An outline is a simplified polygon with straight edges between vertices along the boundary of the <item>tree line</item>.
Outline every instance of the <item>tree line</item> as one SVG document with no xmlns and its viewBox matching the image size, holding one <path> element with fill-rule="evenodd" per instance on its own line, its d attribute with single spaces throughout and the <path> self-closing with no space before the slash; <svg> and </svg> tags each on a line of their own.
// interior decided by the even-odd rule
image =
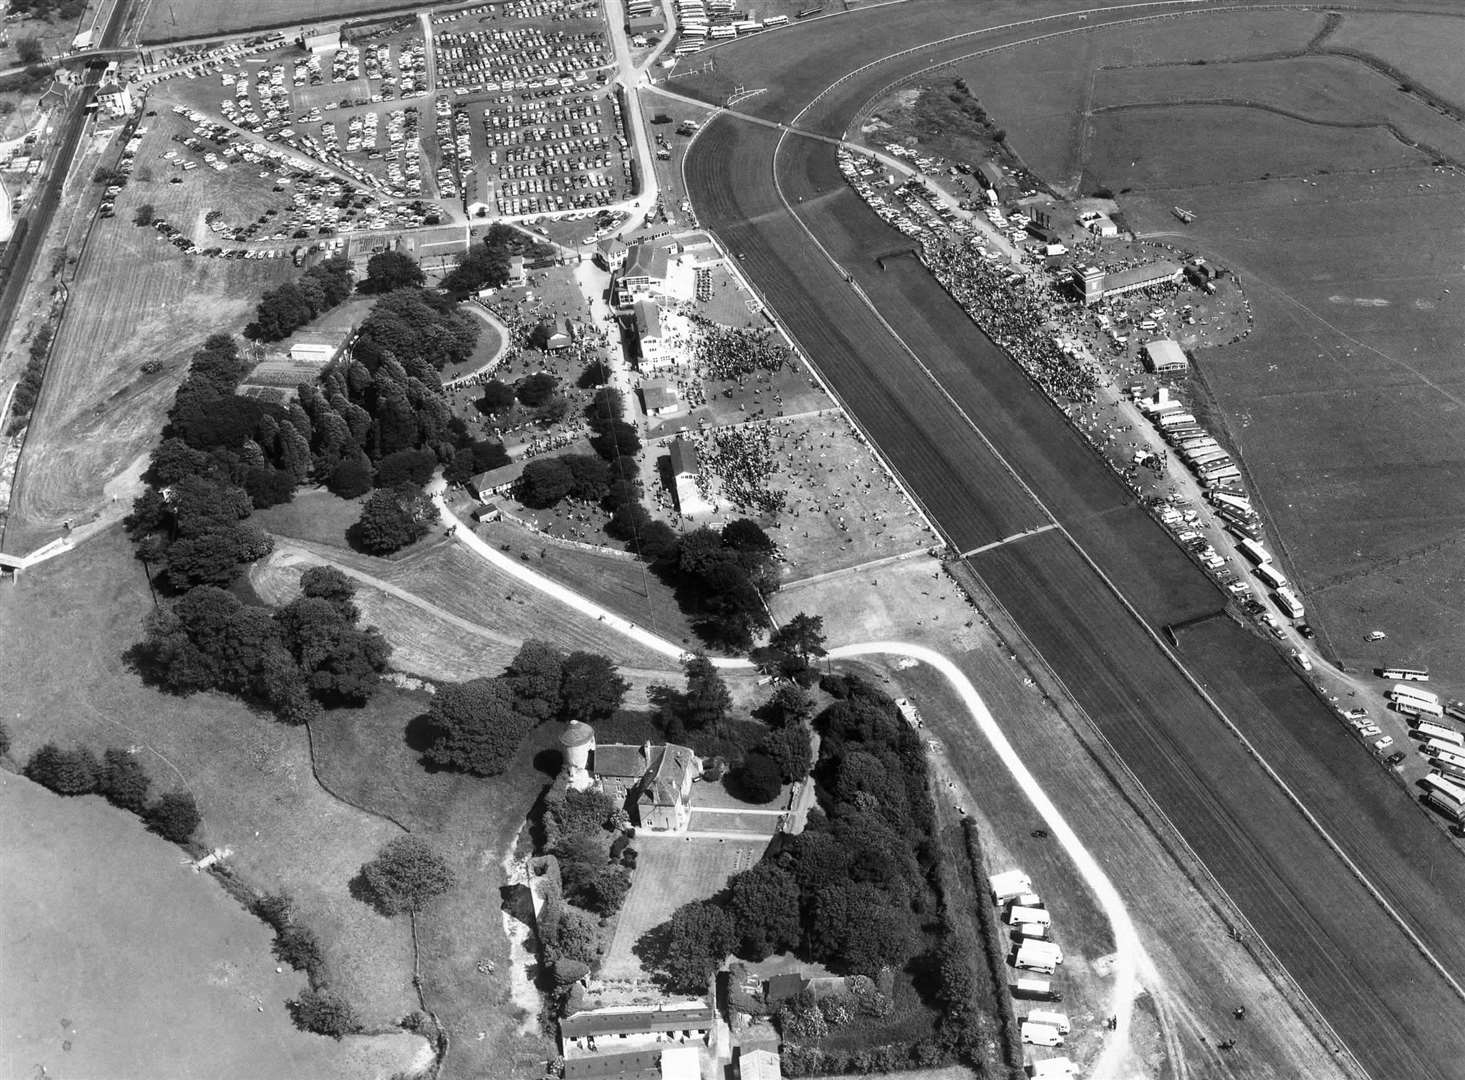
<svg viewBox="0 0 1465 1080">
<path fill-rule="evenodd" d="M 201 821 L 194 797 L 186 791 L 176 790 L 151 797 L 152 779 L 136 756 L 124 748 L 107 748 L 99 760 L 90 748 L 83 746 L 65 749 L 49 741 L 31 754 L 22 771 L 28 778 L 58 794 L 71 797 L 96 793 L 118 808 L 139 816 L 151 831 L 174 843 L 185 845 L 191 841 Z M 9 748 L 7 739 L 0 754 Z"/>
</svg>

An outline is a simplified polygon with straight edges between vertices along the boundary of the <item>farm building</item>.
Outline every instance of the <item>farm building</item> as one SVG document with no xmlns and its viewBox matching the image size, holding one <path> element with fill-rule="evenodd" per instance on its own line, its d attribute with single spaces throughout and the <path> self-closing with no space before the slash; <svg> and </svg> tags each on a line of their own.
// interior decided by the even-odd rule
<svg viewBox="0 0 1465 1080">
<path fill-rule="evenodd" d="M 1166 339 L 1147 342 L 1144 347 L 1146 367 L 1156 375 L 1183 374 L 1188 370 L 1188 361 L 1183 350 L 1176 341 Z"/>
<path fill-rule="evenodd" d="M 1106 214 L 1099 211 L 1087 211 L 1079 216 L 1077 220 L 1084 229 L 1093 235 L 1106 238 L 1118 236 L 1118 228 L 1114 221 Z"/>
<path fill-rule="evenodd" d="M 496 495 L 507 493 L 518 480 L 523 471 L 524 461 L 520 460 L 472 476 L 468 482 L 469 489 L 479 501 L 487 503 Z"/>
<path fill-rule="evenodd" d="M 647 743 L 640 746 L 613 744 L 595 747 L 591 761 L 591 770 L 603 791 L 618 803 L 624 803 L 630 810 L 633 820 L 639 827 L 665 832 L 685 830 L 690 820 L 692 783 L 701 773 L 700 761 L 690 748 L 669 744 L 657 746 Z"/>
<path fill-rule="evenodd" d="M 599 1078 L 625 1080 L 698 1080 L 701 1074 L 700 1061 L 703 1051 L 716 1036 L 716 1014 L 704 1001 L 685 1001 L 635 1009 L 603 1009 L 576 1013 L 559 1021 L 565 1080 Z"/>
<path fill-rule="evenodd" d="M 738 1060 L 738 1075 L 741 1080 L 781 1080 L 781 1061 L 776 1050 L 759 1048 L 741 1051 Z"/>
<path fill-rule="evenodd" d="M 290 345 L 288 353 L 290 360 L 298 363 L 317 364 L 323 367 L 338 357 L 350 341 L 352 334 L 351 330 L 327 331 L 311 331 L 307 330 L 296 333 Z"/>
<path fill-rule="evenodd" d="M 302 47 L 313 54 L 337 50 L 341 45 L 341 36 L 339 28 L 327 31 L 310 31 L 301 36 L 300 43 Z"/>
</svg>

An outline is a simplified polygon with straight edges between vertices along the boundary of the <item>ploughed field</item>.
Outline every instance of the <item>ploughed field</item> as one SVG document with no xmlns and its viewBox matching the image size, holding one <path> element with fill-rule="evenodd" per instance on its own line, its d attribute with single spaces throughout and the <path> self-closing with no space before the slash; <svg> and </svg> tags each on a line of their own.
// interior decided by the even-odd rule
<svg viewBox="0 0 1465 1080">
<path fill-rule="evenodd" d="M 704 130 L 687 159 L 688 187 L 702 217 L 776 306 L 793 334 L 960 551 L 968 551 L 1050 523 L 1040 506 L 966 422 L 975 422 L 1153 628 L 1222 608 L 1220 595 L 1145 516 L 1069 427 L 911 259 L 874 259 L 908 245 L 845 191 L 828 145 L 790 137 L 774 161 L 779 132 L 723 117 Z M 1084 558 L 1052 529 L 973 556 L 973 565 L 1365 1065 L 1377 1075 L 1465 1076 L 1465 1036 L 1444 1019 L 1458 1010 L 1459 1000 L 1239 744 Z M 1465 882 L 1457 853 L 1350 743 L 1326 709 L 1304 691 L 1276 651 L 1222 617 L 1181 638 L 1182 659 L 1245 733 L 1265 745 L 1273 766 L 1317 808 L 1331 834 L 1458 978 L 1465 971 L 1460 922 L 1447 901 Z M 826 73 L 857 67 L 860 51 L 891 51 L 913 34 L 924 11 L 930 37 L 957 32 L 950 6 L 903 7 L 883 23 L 878 47 L 860 43 L 863 13 L 788 38 L 804 41 L 805 72 L 809 51 L 847 58 Z M 925 363 L 929 376 L 799 230 L 767 181 L 776 163 L 776 176 L 801 217 Z M 894 64 L 851 78 L 832 95 L 848 112 L 820 106 L 817 124 L 839 132 L 853 111 L 901 74 Z M 761 114 L 791 118 L 817 81 L 800 73 L 796 85 L 749 100 Z M 741 83 L 778 87 L 766 51 Z M 716 75 L 734 78 L 731 60 L 722 59 Z"/>
</svg>

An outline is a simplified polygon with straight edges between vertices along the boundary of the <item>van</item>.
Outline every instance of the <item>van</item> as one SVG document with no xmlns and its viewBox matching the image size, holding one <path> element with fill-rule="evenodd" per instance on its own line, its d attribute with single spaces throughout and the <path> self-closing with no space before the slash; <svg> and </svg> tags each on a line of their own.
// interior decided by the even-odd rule
<svg viewBox="0 0 1465 1080">
<path fill-rule="evenodd" d="M 1007 920 L 1010 926 L 1035 924 L 1046 927 L 1051 926 L 1052 920 L 1051 915 L 1046 909 L 1038 908 L 1032 908 L 1015 905 L 1010 909 Z"/>
<path fill-rule="evenodd" d="M 1069 1019 L 1065 1013 L 1052 1010 L 1033 1009 L 1025 1019 L 1031 1023 L 1041 1024 L 1056 1028 L 1060 1033 L 1066 1035 L 1070 1033 L 1071 1027 Z"/>
<path fill-rule="evenodd" d="M 1064 1045 L 1064 1040 L 1061 1032 L 1056 1028 L 1049 1025 L 1034 1023 L 1025 1019 L 1020 1022 L 1021 1041 L 1026 1044 L 1048 1047 L 1056 1047 Z"/>
</svg>

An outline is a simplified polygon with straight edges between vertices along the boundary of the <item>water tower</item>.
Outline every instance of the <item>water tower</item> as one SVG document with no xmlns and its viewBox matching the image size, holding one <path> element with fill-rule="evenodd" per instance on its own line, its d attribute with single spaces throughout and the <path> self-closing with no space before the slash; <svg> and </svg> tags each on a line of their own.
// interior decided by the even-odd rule
<svg viewBox="0 0 1465 1080">
<path fill-rule="evenodd" d="M 589 768 L 589 759 L 596 746 L 593 727 L 580 721 L 572 721 L 559 736 L 559 744 L 563 755 L 568 785 L 572 790 L 583 791 L 592 786 L 594 780 Z"/>
</svg>

